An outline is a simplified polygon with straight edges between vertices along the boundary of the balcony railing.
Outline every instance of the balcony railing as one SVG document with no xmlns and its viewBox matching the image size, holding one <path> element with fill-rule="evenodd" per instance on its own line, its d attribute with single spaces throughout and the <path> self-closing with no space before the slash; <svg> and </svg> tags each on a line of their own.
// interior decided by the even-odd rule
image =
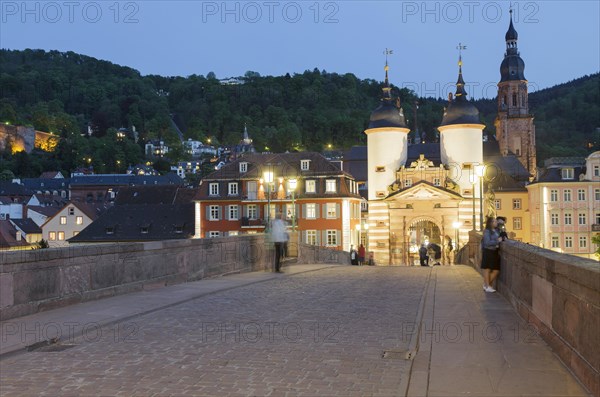
<svg viewBox="0 0 600 397">
<path fill-rule="evenodd" d="M 592 231 L 595 232 L 600 232 L 600 224 L 592 224 Z"/>
</svg>

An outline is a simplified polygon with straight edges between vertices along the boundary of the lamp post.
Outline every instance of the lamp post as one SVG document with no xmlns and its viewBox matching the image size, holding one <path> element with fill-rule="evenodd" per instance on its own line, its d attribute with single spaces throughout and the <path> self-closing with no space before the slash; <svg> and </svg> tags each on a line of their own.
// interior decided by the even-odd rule
<svg viewBox="0 0 600 397">
<path fill-rule="evenodd" d="M 269 227 L 270 219 L 271 207 L 270 209 L 271 188 L 271 184 L 273 181 L 273 172 L 271 171 L 265 171 L 263 177 L 264 180 L 267 185 L 267 198 L 268 202 L 267 209 L 267 223 L 266 227 L 268 228 Z"/>
<path fill-rule="evenodd" d="M 479 191 L 480 195 L 479 199 L 480 203 L 480 230 L 484 230 L 483 209 L 483 178 L 485 170 L 485 166 L 483 164 L 481 165 L 477 165 L 475 168 L 476 174 L 479 179 Z"/>
<path fill-rule="evenodd" d="M 293 211 L 292 226 L 292 232 L 295 232 L 296 228 L 296 217 L 295 196 L 295 192 L 297 185 L 297 179 L 289 179 L 288 184 L 290 190 L 292 194 L 292 207 Z"/>
<path fill-rule="evenodd" d="M 472 217 L 472 223 L 473 229 L 471 230 L 475 231 L 476 229 L 476 223 L 475 202 L 476 198 L 475 193 L 475 185 L 477 178 L 477 177 L 474 172 L 469 175 L 469 178 L 472 185 L 472 204 L 473 208 Z"/>
</svg>

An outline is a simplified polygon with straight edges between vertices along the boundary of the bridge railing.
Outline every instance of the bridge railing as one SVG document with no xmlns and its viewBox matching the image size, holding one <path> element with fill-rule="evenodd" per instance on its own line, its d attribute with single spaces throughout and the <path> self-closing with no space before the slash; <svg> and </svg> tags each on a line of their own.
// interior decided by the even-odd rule
<svg viewBox="0 0 600 397">
<path fill-rule="evenodd" d="M 600 262 L 561 253 L 515 241 L 509 240 L 500 244 L 501 270 L 497 289 L 511 304 L 522 318 L 548 343 L 563 362 L 594 395 L 600 396 Z M 469 244 L 463 250 L 460 256 L 462 264 L 470 265 L 480 272 L 481 250 L 481 233 L 471 232 Z"/>
</svg>

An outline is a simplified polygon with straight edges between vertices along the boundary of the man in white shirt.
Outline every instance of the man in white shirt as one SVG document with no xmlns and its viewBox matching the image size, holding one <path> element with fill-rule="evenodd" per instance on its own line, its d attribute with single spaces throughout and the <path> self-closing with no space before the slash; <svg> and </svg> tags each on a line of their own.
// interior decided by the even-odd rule
<svg viewBox="0 0 600 397">
<path fill-rule="evenodd" d="M 278 214 L 277 218 L 271 221 L 271 225 L 270 229 L 271 233 L 271 238 L 274 243 L 275 249 L 275 272 L 281 273 L 280 266 L 281 268 L 281 258 L 284 244 L 287 238 L 287 230 L 285 222 L 281 218 L 281 214 Z"/>
</svg>

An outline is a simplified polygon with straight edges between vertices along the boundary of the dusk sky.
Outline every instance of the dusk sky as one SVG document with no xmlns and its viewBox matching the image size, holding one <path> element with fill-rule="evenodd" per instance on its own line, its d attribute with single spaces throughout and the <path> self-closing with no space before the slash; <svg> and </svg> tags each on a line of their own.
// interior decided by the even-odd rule
<svg viewBox="0 0 600 397">
<path fill-rule="evenodd" d="M 312 1 L 259 1 L 255 2 L 187 1 L 73 1 L 41 2 L 1 1 L 0 47 L 12 49 L 30 48 L 76 52 L 137 69 L 143 74 L 177 75 L 206 74 L 212 70 L 220 78 L 239 76 L 250 70 L 266 75 L 293 74 L 316 68 L 339 73 L 353 73 L 361 78 L 383 79 L 384 49 L 390 47 L 390 80 L 395 85 L 412 89 L 422 96 L 446 96 L 448 89 L 456 80 L 459 41 L 468 47 L 464 54 L 464 74 L 471 97 L 494 97 L 505 46 L 504 36 L 509 24 L 509 2 L 361 1 L 318 2 Z M 519 34 L 519 49 L 526 64 L 525 74 L 533 91 L 597 72 L 600 68 L 600 1 L 563 1 L 513 2 L 515 26 Z"/>
</svg>

